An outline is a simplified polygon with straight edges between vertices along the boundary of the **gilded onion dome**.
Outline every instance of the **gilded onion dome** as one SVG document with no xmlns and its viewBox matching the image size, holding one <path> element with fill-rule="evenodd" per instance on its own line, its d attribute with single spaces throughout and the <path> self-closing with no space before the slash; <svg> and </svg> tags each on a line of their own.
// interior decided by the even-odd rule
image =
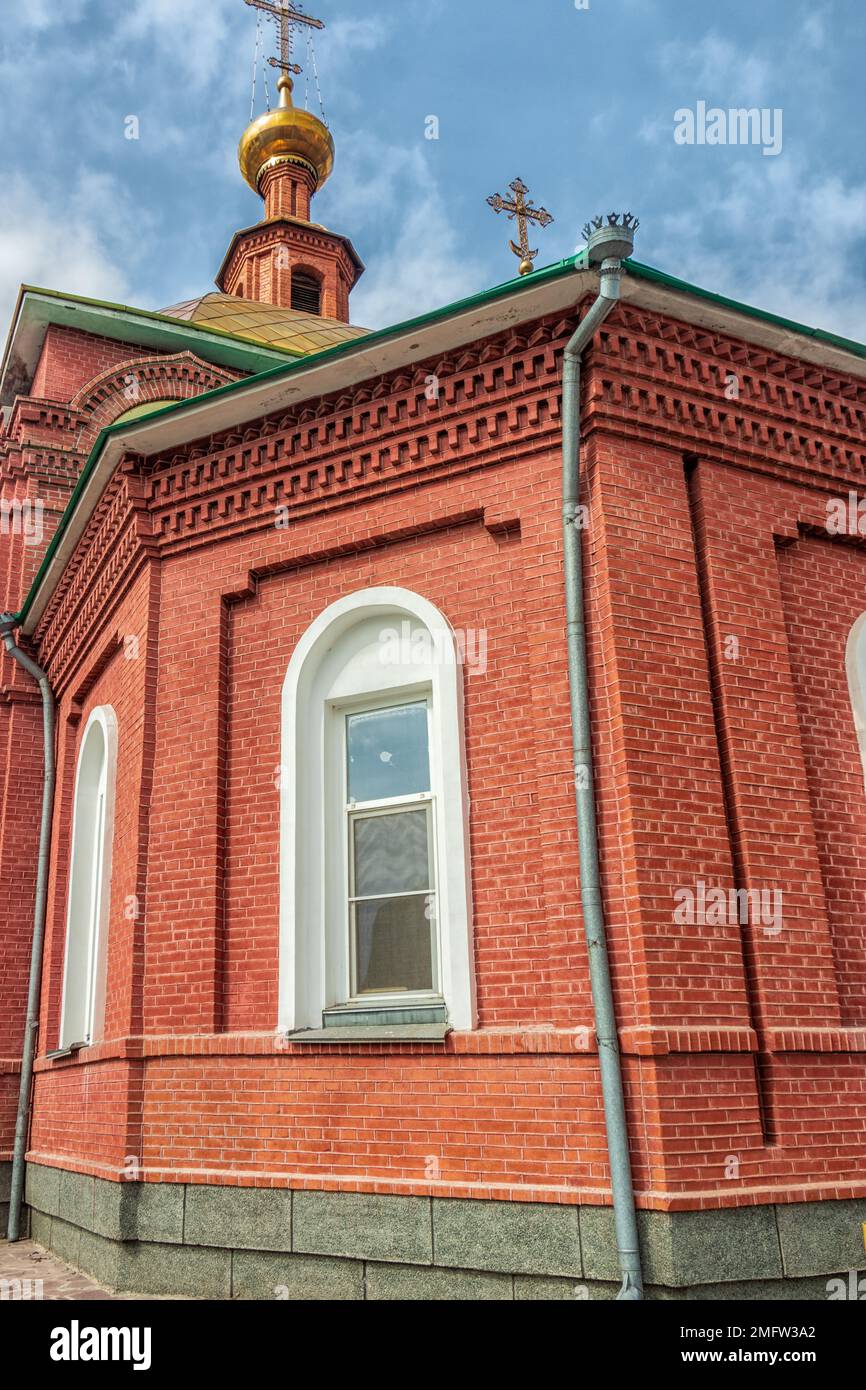
<svg viewBox="0 0 866 1390">
<path fill-rule="evenodd" d="M 254 191 L 259 191 L 261 178 L 268 169 L 281 164 L 293 164 L 308 169 L 315 181 L 315 187 L 321 187 L 332 172 L 335 154 L 334 142 L 328 128 L 312 113 L 294 106 L 292 100 L 293 80 L 284 72 L 277 84 L 280 94 L 280 106 L 256 119 L 244 133 L 239 145 L 239 165 L 244 178 Z"/>
</svg>

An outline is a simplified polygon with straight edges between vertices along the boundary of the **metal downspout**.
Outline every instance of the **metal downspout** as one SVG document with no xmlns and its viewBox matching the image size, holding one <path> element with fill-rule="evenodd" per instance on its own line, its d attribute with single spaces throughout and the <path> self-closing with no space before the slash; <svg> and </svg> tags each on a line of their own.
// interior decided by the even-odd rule
<svg viewBox="0 0 866 1390">
<path fill-rule="evenodd" d="M 7 1236 L 10 1243 L 20 1239 L 20 1221 L 25 1179 L 25 1159 L 29 1126 L 32 1080 L 38 1030 L 51 832 L 56 771 L 54 746 L 55 712 L 54 696 L 45 672 L 17 646 L 12 633 L 18 622 L 10 613 L 0 616 L 0 636 L 10 656 L 39 683 L 43 706 L 44 764 L 42 810 L 36 878 L 36 887 L 27 1010 L 22 1056 L 20 1085 L 13 1154 Z"/>
<path fill-rule="evenodd" d="M 581 900 L 588 953 L 610 1169 L 618 1256 L 622 1279 L 618 1300 L 642 1300 L 643 1281 L 624 1101 L 623 1082 L 601 894 L 589 700 L 581 532 L 579 460 L 580 450 L 580 380 L 582 352 L 620 298 L 621 258 L 631 248 L 622 243 L 631 239 L 627 226 L 609 226 L 590 240 L 590 260 L 601 260 L 600 293 L 566 347 L 563 374 L 563 521 L 569 676 L 580 866 Z"/>
</svg>

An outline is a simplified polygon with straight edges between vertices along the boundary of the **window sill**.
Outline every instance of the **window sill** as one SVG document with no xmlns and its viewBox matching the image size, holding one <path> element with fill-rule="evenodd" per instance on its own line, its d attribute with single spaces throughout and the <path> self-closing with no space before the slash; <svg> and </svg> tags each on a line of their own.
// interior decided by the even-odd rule
<svg viewBox="0 0 866 1390">
<path fill-rule="evenodd" d="M 447 1008 L 441 1000 L 422 1001 L 417 999 L 414 1003 L 392 1003 L 388 1005 L 355 1003 L 336 1006 L 326 1009 L 322 1016 L 322 1027 L 327 1029 L 352 1027 L 359 1028 L 419 1025 L 443 1025 L 447 1023 Z"/>
<path fill-rule="evenodd" d="M 403 1042 L 442 1044 L 451 1030 L 449 1024 L 444 1023 L 407 1024 L 371 1024 L 354 1026 L 350 1025 L 307 1030 L 288 1034 L 286 1039 L 292 1043 L 327 1044 L 340 1045 L 362 1043 Z"/>
<path fill-rule="evenodd" d="M 57 1061 L 67 1059 L 76 1055 L 90 1046 L 88 1040 L 67 1045 L 66 1047 L 56 1049 L 45 1054 L 46 1060 L 53 1061 Z"/>
</svg>

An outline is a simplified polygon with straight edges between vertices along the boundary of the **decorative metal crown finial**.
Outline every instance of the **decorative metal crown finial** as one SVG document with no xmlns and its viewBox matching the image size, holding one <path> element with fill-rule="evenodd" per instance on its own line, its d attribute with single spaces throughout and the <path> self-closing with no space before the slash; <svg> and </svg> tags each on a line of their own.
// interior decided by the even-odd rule
<svg viewBox="0 0 866 1390">
<path fill-rule="evenodd" d="M 606 225 L 611 228 L 617 228 L 633 234 L 640 226 L 640 221 L 629 212 L 620 215 L 615 212 L 607 214 Z M 596 216 L 583 227 L 584 240 L 589 241 L 594 230 L 598 232 L 605 224 L 605 219 L 601 216 Z"/>
<path fill-rule="evenodd" d="M 640 223 L 629 211 L 621 215 L 612 211 L 606 218 L 600 215 L 593 218 L 583 227 L 583 234 L 588 244 L 587 257 L 589 265 L 598 265 L 609 260 L 623 260 L 632 255 L 635 233 Z"/>
</svg>

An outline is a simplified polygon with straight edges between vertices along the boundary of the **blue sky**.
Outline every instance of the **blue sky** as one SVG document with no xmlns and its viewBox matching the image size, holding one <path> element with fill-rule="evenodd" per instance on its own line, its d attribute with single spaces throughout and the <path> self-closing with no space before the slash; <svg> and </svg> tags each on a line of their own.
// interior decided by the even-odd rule
<svg viewBox="0 0 866 1390">
<path fill-rule="evenodd" d="M 569 254 L 583 241 L 579 230 L 592 213 L 627 208 L 640 216 L 637 257 L 706 287 L 866 341 L 866 184 L 863 63 L 866 15 L 864 0 L 723 0 L 711 5 L 665 0 L 542 0 L 323 0 L 306 6 L 328 22 L 316 48 L 326 113 L 338 147 L 335 174 L 314 203 L 314 217 L 352 238 L 368 268 L 351 302 L 354 321 L 376 328 L 510 278 L 518 265 L 507 246 L 513 227 L 484 202 L 519 174 L 557 220 L 536 238 L 541 266 Z M 235 148 L 249 117 L 256 18 L 242 0 L 28 0 L 4 7 L 0 49 L 0 319 L 6 322 L 21 280 L 157 309 L 209 290 L 233 230 L 259 220 L 261 204 L 238 175 Z M 772 157 L 755 145 L 691 146 L 676 143 L 674 113 L 702 102 L 719 107 L 755 106 L 783 112 L 783 149 Z M 125 118 L 138 116 L 140 139 L 125 139 Z M 425 119 L 439 118 L 439 140 L 425 140 Z M 265 107 L 260 77 L 256 113 Z"/>
</svg>

